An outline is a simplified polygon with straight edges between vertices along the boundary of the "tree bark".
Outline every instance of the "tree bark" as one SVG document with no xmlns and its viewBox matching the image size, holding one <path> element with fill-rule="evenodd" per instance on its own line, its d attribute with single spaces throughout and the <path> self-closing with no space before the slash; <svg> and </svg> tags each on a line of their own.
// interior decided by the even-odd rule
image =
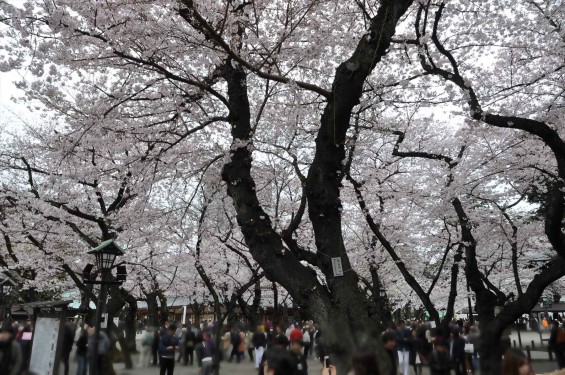
<svg viewBox="0 0 565 375">
<path fill-rule="evenodd" d="M 342 235 L 340 189 L 343 176 L 342 169 L 345 156 L 345 137 L 349 128 L 352 110 L 359 102 L 365 80 L 386 52 L 398 21 L 413 1 L 398 1 L 384 0 L 371 23 L 369 34 L 363 36 L 351 58 L 337 68 L 331 93 L 321 119 L 321 126 L 316 139 L 316 153 L 308 174 L 305 191 L 307 195 L 309 217 L 314 228 L 317 252 L 316 262 L 325 276 L 328 286 L 321 285 L 313 271 L 300 262 L 300 256 L 312 256 L 307 251 L 296 249 L 289 251 L 283 246 L 281 237 L 273 228 L 270 218 L 261 207 L 255 192 L 255 183 L 251 174 L 252 150 L 252 131 L 246 82 L 247 76 L 242 67 L 229 59 L 226 64 L 225 78 L 228 86 L 228 96 L 233 142 L 229 160 L 224 167 L 222 176 L 227 185 L 227 193 L 233 200 L 237 215 L 237 220 L 253 257 L 265 271 L 268 278 L 279 283 L 289 291 L 295 302 L 312 315 L 314 319 L 322 323 L 327 350 L 333 357 L 339 372 L 348 372 L 351 349 L 361 346 L 378 348 L 379 361 L 385 371 L 389 369 L 389 359 L 382 349 L 378 325 L 370 316 L 367 300 L 358 286 L 358 277 L 351 269 Z M 331 257 L 341 258 L 345 274 L 341 277 L 333 277 Z"/>
</svg>

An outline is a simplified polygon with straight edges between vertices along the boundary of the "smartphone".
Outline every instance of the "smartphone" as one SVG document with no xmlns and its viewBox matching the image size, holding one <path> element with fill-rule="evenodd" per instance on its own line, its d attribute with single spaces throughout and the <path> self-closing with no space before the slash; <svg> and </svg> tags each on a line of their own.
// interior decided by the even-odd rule
<svg viewBox="0 0 565 375">
<path fill-rule="evenodd" d="M 330 358 L 329 356 L 325 356 L 324 359 L 324 366 L 325 368 L 329 368 L 330 364 Z"/>
</svg>

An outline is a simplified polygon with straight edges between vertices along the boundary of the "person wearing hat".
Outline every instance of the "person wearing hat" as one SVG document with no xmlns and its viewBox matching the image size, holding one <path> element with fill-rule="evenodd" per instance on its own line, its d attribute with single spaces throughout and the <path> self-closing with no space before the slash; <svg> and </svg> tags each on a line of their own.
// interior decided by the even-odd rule
<svg viewBox="0 0 565 375">
<path fill-rule="evenodd" d="M 450 375 L 452 366 L 452 364 L 449 352 L 449 344 L 445 339 L 441 338 L 434 342 L 434 349 L 428 359 L 431 375 Z"/>
<path fill-rule="evenodd" d="M 2 374 L 11 375 L 19 375 L 22 365 L 22 356 L 20 347 L 14 339 L 15 335 L 14 330 L 11 326 L 5 326 L 0 329 L 0 369 L 2 370 Z"/>
<path fill-rule="evenodd" d="M 303 353 L 303 346 L 304 346 L 302 333 L 300 329 L 294 329 L 290 335 L 290 352 L 295 361 L 295 369 L 292 375 L 308 375 L 308 368 L 306 358 Z"/>
</svg>

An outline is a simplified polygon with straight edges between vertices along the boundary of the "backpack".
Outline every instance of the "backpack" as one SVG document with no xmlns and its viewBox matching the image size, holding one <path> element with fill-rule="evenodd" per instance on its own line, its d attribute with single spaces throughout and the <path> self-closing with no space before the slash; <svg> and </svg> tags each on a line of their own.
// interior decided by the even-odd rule
<svg viewBox="0 0 565 375">
<path fill-rule="evenodd" d="M 237 333 L 231 335 L 231 342 L 233 346 L 238 347 L 241 342 L 241 338 L 239 334 Z"/>
<path fill-rule="evenodd" d="M 561 328 L 562 329 L 559 329 L 556 335 L 556 344 L 565 344 L 565 329 Z"/>
</svg>

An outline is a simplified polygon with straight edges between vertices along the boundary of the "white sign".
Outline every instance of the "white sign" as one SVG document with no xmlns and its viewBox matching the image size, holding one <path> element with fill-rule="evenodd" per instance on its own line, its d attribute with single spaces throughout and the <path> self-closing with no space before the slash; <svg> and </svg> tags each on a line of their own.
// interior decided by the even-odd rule
<svg viewBox="0 0 565 375">
<path fill-rule="evenodd" d="M 344 276 L 343 275 L 343 269 L 342 262 L 341 258 L 337 257 L 336 258 L 332 258 L 332 264 L 334 277 Z"/>
<path fill-rule="evenodd" d="M 29 371 L 37 375 L 53 375 L 59 330 L 60 320 L 56 318 L 38 318 L 35 326 Z"/>
</svg>

